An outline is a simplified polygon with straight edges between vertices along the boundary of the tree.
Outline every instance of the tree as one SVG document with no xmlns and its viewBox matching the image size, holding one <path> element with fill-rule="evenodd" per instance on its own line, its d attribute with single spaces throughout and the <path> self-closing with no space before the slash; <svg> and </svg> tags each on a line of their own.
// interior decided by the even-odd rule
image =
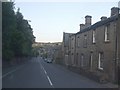
<svg viewBox="0 0 120 90">
<path fill-rule="evenodd" d="M 10 60 L 13 56 L 14 58 L 14 52 L 12 50 L 11 45 L 12 41 L 11 43 L 12 38 L 12 34 L 13 32 L 16 28 L 15 11 L 14 13 L 14 3 L 12 2 L 7 3 L 9 2 L 2 2 L 2 51 L 3 59 Z"/>
<path fill-rule="evenodd" d="M 17 44 L 21 43 L 21 48 L 22 52 L 21 50 L 19 54 L 21 55 L 25 55 L 25 56 L 29 55 L 32 50 L 32 44 L 34 41 L 34 37 L 32 29 L 28 22 L 28 20 L 23 19 L 23 17 L 21 13 L 20 14 L 20 10 L 19 7 L 16 15 L 17 23 L 17 33 L 18 31 L 21 38 L 18 42 L 20 42 Z"/>
<path fill-rule="evenodd" d="M 3 59 L 8 60 L 10 60 L 15 57 L 19 57 L 30 56 L 32 53 L 32 45 L 35 40 L 35 37 L 34 37 L 32 29 L 28 22 L 28 20 L 25 20 L 23 17 L 22 13 L 20 13 L 20 9 L 19 7 L 17 11 L 15 15 L 14 6 L 14 2 L 3 2 L 2 5 L 2 17 L 3 15 L 2 24 L 2 30 L 3 28 L 2 35 L 2 45 Z"/>
</svg>

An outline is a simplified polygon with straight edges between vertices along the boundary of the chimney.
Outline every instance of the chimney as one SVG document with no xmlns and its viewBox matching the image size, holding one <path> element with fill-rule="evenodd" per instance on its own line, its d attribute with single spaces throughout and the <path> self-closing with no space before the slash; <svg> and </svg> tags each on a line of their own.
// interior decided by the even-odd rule
<svg viewBox="0 0 120 90">
<path fill-rule="evenodd" d="M 120 14 L 119 13 L 119 8 L 118 7 L 115 7 L 111 8 L 111 16 L 116 15 Z"/>
<path fill-rule="evenodd" d="M 86 15 L 85 18 L 85 26 L 87 27 L 91 25 L 91 20 L 92 16 L 88 15 Z"/>
<path fill-rule="evenodd" d="M 80 30 L 84 29 L 85 28 L 85 24 L 80 24 Z"/>
<path fill-rule="evenodd" d="M 101 21 L 106 20 L 108 18 L 106 16 L 102 16 L 101 19 Z"/>
</svg>

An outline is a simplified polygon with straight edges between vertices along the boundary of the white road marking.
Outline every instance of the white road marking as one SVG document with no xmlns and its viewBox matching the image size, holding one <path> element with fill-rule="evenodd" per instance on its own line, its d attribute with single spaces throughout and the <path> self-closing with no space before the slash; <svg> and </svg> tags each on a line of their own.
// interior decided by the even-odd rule
<svg viewBox="0 0 120 90">
<path fill-rule="evenodd" d="M 41 62 L 39 62 L 41 66 L 41 67 L 46 75 L 49 82 L 52 87 L 53 87 L 52 81 L 50 79 L 46 71 L 42 65 Z"/>
<path fill-rule="evenodd" d="M 51 86 L 53 86 L 53 85 L 48 75 L 47 77 Z"/>
<path fill-rule="evenodd" d="M 46 75 L 47 73 L 43 66 L 42 67 L 44 71 Z"/>
<path fill-rule="evenodd" d="M 41 67 L 47 76 L 47 73 L 43 66 L 41 64 Z"/>
<path fill-rule="evenodd" d="M 39 63 L 42 69 L 43 69 L 43 65 L 42 67 L 40 60 Z"/>
<path fill-rule="evenodd" d="M 45 72 L 44 70 L 45 74 L 47 74 L 46 70 Z"/>
<path fill-rule="evenodd" d="M 23 65 L 19 67 L 11 71 L 10 71 L 7 73 L 1 76 L 0 77 L 1 80 L 3 78 L 14 72 L 23 67 Z"/>
</svg>

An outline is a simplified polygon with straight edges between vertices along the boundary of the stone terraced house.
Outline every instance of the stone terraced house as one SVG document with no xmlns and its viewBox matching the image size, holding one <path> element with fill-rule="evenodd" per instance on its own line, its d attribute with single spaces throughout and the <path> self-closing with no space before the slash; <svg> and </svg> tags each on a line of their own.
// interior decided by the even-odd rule
<svg viewBox="0 0 120 90">
<path fill-rule="evenodd" d="M 119 62 L 120 64 L 120 18 L 119 9 L 118 7 L 115 7 L 111 8 L 111 16 L 107 18 L 108 17 L 103 16 L 101 17 L 101 21 L 96 22 L 95 24 L 91 25 L 92 18 L 93 17 L 89 15 L 85 16 L 85 24 L 80 24 L 80 31 L 74 34 L 68 34 L 66 42 L 64 39 L 63 41 L 63 49 L 64 53 L 63 58 L 64 56 L 65 65 L 70 69 L 77 72 L 82 74 L 99 81 L 100 82 L 107 82 L 105 81 L 112 82 L 117 82 L 119 78 L 118 77 L 118 71 L 120 66 Z M 64 38 L 65 40 L 65 36 L 64 34 Z M 67 43 L 66 46 L 64 44 Z M 66 48 L 67 50 L 67 51 L 65 50 Z"/>
</svg>

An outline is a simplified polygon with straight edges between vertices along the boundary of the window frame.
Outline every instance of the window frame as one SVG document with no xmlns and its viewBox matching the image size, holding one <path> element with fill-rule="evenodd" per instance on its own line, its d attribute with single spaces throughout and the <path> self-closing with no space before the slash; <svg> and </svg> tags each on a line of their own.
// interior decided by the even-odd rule
<svg viewBox="0 0 120 90">
<path fill-rule="evenodd" d="M 110 29 L 110 24 L 107 24 L 104 28 L 104 40 L 105 42 L 109 42 L 110 40 L 110 34 L 108 33 L 110 33 L 109 29 L 110 31 L 109 27 Z"/>
<path fill-rule="evenodd" d="M 84 54 L 81 54 L 81 61 L 80 66 L 83 67 L 84 67 Z"/>
<path fill-rule="evenodd" d="M 90 70 L 92 70 L 93 64 L 93 52 L 90 52 L 90 60 L 89 64 L 90 66 Z"/>
<path fill-rule="evenodd" d="M 84 35 L 83 46 L 85 48 L 87 48 L 87 34 Z"/>
<path fill-rule="evenodd" d="M 80 54 L 76 53 L 76 59 L 77 57 L 76 62 L 77 67 L 78 65 L 79 55 Z"/>
<path fill-rule="evenodd" d="M 104 53 L 103 52 L 99 52 L 98 55 L 98 69 L 103 70 L 103 65 Z M 102 66 L 101 67 L 101 65 L 102 65 Z"/>
<path fill-rule="evenodd" d="M 77 46 L 79 49 L 80 45 L 79 40 L 79 35 L 77 38 Z"/>
<path fill-rule="evenodd" d="M 92 43 L 95 44 L 96 42 L 96 32 L 95 28 L 92 32 Z"/>
</svg>

